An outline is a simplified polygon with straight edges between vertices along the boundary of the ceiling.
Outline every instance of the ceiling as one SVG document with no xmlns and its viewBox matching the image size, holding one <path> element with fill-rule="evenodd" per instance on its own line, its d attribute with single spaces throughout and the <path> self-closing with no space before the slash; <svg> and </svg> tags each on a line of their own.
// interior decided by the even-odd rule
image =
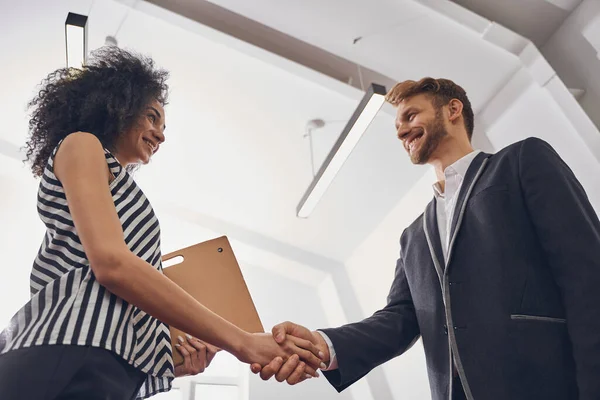
<svg viewBox="0 0 600 400">
<path fill-rule="evenodd" d="M 468 0 L 451 0 L 454 2 L 492 21 L 496 22 L 529 39 L 540 49 L 548 40 L 557 30 L 570 13 L 583 1 L 580 0 Z"/>
<path fill-rule="evenodd" d="M 505 52 L 481 40 L 468 29 L 459 26 L 433 10 L 412 0 L 331 0 L 324 2 L 317 0 L 298 0 L 282 2 L 277 0 L 257 0 L 250 2 L 243 0 L 211 0 L 210 2 L 351 61 L 378 72 L 395 80 L 416 79 L 426 76 L 447 77 L 465 86 L 474 104 L 481 105 L 498 90 L 494 83 L 501 82 L 513 71 L 518 62 Z M 151 0 L 157 4 L 169 8 L 173 4 L 189 2 L 193 0 Z M 488 83 L 484 84 L 474 83 L 484 75 Z M 474 76 L 473 71 L 486 71 L 481 75 Z M 354 39 L 361 37 L 359 41 L 354 44 Z"/>
<path fill-rule="evenodd" d="M 329 122 L 313 136 L 316 166 L 322 161 L 362 96 L 361 92 L 333 78 L 319 74 L 309 75 L 298 63 L 278 58 L 229 36 L 201 26 L 145 1 L 96 0 L 92 1 L 63 0 L 57 1 L 27 0 L 3 7 L 2 22 L 14 35 L 0 36 L 0 52 L 6 59 L 0 79 L 3 90 L 0 106 L 5 114 L 0 140 L 11 145 L 23 145 L 27 130 L 26 103 L 42 76 L 64 64 L 64 20 L 68 10 L 90 15 L 90 49 L 103 45 L 105 36 L 117 32 L 118 44 L 153 56 L 159 65 L 171 70 L 171 102 L 167 109 L 167 141 L 150 165 L 137 172 L 137 178 L 154 205 L 164 213 L 175 212 L 186 219 L 208 221 L 216 231 L 240 230 L 325 259 L 344 261 L 377 226 L 423 174 L 425 169 L 412 166 L 395 138 L 392 112 L 380 112 L 309 220 L 295 218 L 296 205 L 313 178 L 309 142 L 304 138 L 306 122 L 317 117 Z M 520 64 L 514 56 L 485 41 L 471 31 L 413 1 L 303 0 L 281 2 L 274 0 L 219 0 L 212 3 L 395 80 L 416 79 L 427 75 L 453 79 L 465 87 L 476 109 L 482 108 Z M 363 37 L 353 46 L 353 38 Z"/>
</svg>

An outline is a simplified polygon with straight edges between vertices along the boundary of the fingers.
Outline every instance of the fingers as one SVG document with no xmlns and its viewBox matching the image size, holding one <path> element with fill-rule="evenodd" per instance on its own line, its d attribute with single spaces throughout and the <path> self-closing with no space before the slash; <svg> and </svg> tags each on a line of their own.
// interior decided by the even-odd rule
<svg viewBox="0 0 600 400">
<path fill-rule="evenodd" d="M 270 379 L 271 377 L 277 373 L 282 366 L 283 364 L 283 358 L 279 357 L 277 357 L 274 359 L 260 371 L 260 375 L 261 379 L 266 380 Z"/>
<path fill-rule="evenodd" d="M 299 355 L 294 354 L 286 361 L 276 374 L 275 377 L 278 382 L 283 382 L 289 377 L 291 373 L 293 373 L 300 362 Z"/>
<path fill-rule="evenodd" d="M 208 363 L 207 346 L 204 342 L 189 336 L 188 341 L 182 344 L 190 353 L 192 356 L 191 358 L 193 369 L 192 373 L 195 374 L 202 373 L 206 368 Z"/>
<path fill-rule="evenodd" d="M 312 332 L 304 326 L 296 324 L 290 321 L 286 321 L 277 325 L 272 328 L 272 333 L 277 343 L 282 343 L 285 339 L 286 334 L 290 335 L 310 341 L 312 338 Z"/>
<path fill-rule="evenodd" d="M 218 352 L 222 351 L 222 349 L 210 344 L 189 335 L 186 336 L 189 342 L 200 352 L 205 352 L 205 357 L 206 361 L 204 364 L 204 368 L 208 367 Z"/>
<path fill-rule="evenodd" d="M 280 344 L 285 340 L 287 334 L 291 333 L 294 328 L 295 323 L 294 325 L 292 322 L 287 321 L 276 325 L 272 328 L 272 334 L 276 342 Z"/>
<path fill-rule="evenodd" d="M 192 369 L 191 355 L 189 351 L 179 343 L 175 345 L 175 346 L 177 350 L 183 357 L 184 361 L 181 369 L 183 370 L 185 375 L 189 374 Z"/>
<path fill-rule="evenodd" d="M 313 353 L 317 357 L 322 360 L 325 356 L 323 352 L 319 350 L 319 348 L 310 340 L 308 340 L 289 335 L 288 335 L 287 339 L 294 343 L 298 347 L 309 351 Z"/>
<path fill-rule="evenodd" d="M 255 374 L 259 373 L 262 369 L 261 365 L 255 363 L 250 366 L 251 372 Z"/>
<path fill-rule="evenodd" d="M 205 342 L 202 342 L 206 345 L 208 353 L 209 352 L 215 354 L 223 350 L 220 348 Z M 199 341 L 201 340 L 197 339 L 195 340 L 199 340 Z"/>
<path fill-rule="evenodd" d="M 305 373 L 313 377 L 318 377 L 320 376 L 317 370 L 313 368 L 308 365 L 305 365 L 304 372 L 305 370 Z"/>
<path fill-rule="evenodd" d="M 302 326 L 289 321 L 287 321 L 277 325 L 272 328 L 272 333 L 277 343 L 283 343 L 286 338 L 286 335 L 292 335 L 301 338 L 306 339 L 310 339 L 311 334 L 309 330 Z"/>
<path fill-rule="evenodd" d="M 207 350 L 205 351 L 207 352 L 206 367 L 208 367 L 214 358 L 216 356 L 217 352 L 221 351 L 221 349 L 206 343 Z"/>
<path fill-rule="evenodd" d="M 310 375 L 307 375 L 305 371 L 305 363 L 301 361 L 298 364 L 294 371 L 290 374 L 286 380 L 289 385 L 294 385 L 301 382 L 306 379 L 310 378 Z"/>
<path fill-rule="evenodd" d="M 267 369 L 264 374 L 268 379 L 273 376 L 272 369 L 276 374 L 277 369 L 281 367 L 281 365 L 276 364 L 272 362 Z M 304 366 L 303 370 L 305 374 L 314 377 L 320 377 L 318 371 L 312 368 L 301 361 Z M 263 369 L 260 364 L 254 363 L 250 367 L 252 373 L 256 374 L 260 373 Z M 307 378 L 303 378 L 298 382 L 300 382 Z"/>
<path fill-rule="evenodd" d="M 287 381 L 288 384 L 293 385 L 303 382 L 304 380 L 312 378 L 312 376 L 318 377 L 319 373 L 304 363 L 306 362 L 300 361 L 299 355 L 293 355 L 284 363 L 282 357 L 277 357 L 266 366 L 263 368 L 258 364 L 252 364 L 250 368 L 252 372 L 256 374 L 260 373 L 261 379 L 268 380 L 274 375 L 276 379 L 279 382 Z"/>
<path fill-rule="evenodd" d="M 285 347 L 288 352 L 296 354 L 300 357 L 300 359 L 306 362 L 306 364 L 315 370 L 321 368 L 326 368 L 326 366 L 321 359 L 316 356 L 311 352 L 297 346 L 290 340 Z"/>
</svg>

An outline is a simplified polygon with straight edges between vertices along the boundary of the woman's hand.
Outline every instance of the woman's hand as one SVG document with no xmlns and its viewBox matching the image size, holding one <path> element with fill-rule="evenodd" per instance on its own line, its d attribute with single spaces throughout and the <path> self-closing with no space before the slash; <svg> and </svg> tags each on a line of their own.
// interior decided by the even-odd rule
<svg viewBox="0 0 600 400">
<path fill-rule="evenodd" d="M 264 366 L 268 365 L 271 361 L 278 357 L 284 362 L 295 354 L 306 364 L 305 369 L 308 374 L 317 377 L 318 375 L 316 370 L 325 366 L 319 356 L 319 349 L 308 341 L 289 336 L 279 344 L 274 340 L 272 334 L 262 333 L 256 333 L 254 334 L 249 334 L 243 353 L 237 358 L 242 362 Z"/>
<path fill-rule="evenodd" d="M 184 363 L 175 367 L 175 376 L 178 377 L 192 375 L 196 375 L 203 372 L 208 367 L 218 351 L 222 350 L 221 349 L 187 335 L 188 340 L 187 341 L 181 336 L 178 337 L 179 343 L 175 345 L 176 348 L 184 358 Z"/>
</svg>

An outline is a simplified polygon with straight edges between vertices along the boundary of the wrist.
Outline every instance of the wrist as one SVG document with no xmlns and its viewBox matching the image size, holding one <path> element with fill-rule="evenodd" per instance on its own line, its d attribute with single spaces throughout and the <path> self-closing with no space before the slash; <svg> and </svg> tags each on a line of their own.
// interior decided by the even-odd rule
<svg viewBox="0 0 600 400">
<path fill-rule="evenodd" d="M 228 347 L 223 347 L 223 349 L 227 351 L 233 355 L 240 360 L 245 359 L 248 349 L 252 348 L 250 343 L 252 339 L 252 335 L 249 333 L 240 329 L 239 330 L 236 335 L 233 335 L 232 340 L 228 343 Z"/>
</svg>

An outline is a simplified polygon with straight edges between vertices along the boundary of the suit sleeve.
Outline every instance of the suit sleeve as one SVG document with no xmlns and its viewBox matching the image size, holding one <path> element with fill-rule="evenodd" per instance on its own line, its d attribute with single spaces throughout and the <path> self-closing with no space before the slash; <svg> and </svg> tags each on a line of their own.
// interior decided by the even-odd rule
<svg viewBox="0 0 600 400">
<path fill-rule="evenodd" d="M 369 317 L 360 322 L 348 324 L 338 328 L 328 329 L 321 329 L 330 339 L 335 349 L 339 369 L 323 373 L 338 392 L 342 391 L 365 375 L 375 367 L 401 354 L 412 346 L 418 337 L 419 330 L 415 312 L 403 265 L 402 258 L 397 261 L 394 280 L 391 287 L 386 306 Z"/>
<path fill-rule="evenodd" d="M 573 173 L 549 144 L 539 139 L 532 138 L 523 142 L 519 157 L 519 173 L 526 205 L 543 250 L 555 280 L 560 290 L 566 314 L 568 333 L 572 343 L 580 400 L 600 399 L 600 222 L 583 188 Z"/>
</svg>

